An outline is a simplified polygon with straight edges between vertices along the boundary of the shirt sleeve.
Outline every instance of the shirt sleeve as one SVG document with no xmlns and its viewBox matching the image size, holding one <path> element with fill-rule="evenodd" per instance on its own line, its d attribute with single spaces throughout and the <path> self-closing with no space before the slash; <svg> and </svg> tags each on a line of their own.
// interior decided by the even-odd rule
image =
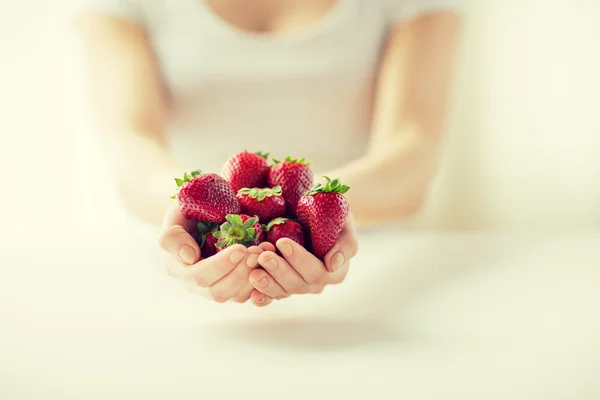
<svg viewBox="0 0 600 400">
<path fill-rule="evenodd" d="M 137 22 L 143 25 L 144 21 L 144 17 L 142 7 L 139 0 L 71 0 L 72 5 L 69 11 L 74 15 L 78 15 L 86 13 L 99 13 L 106 14 Z"/>
<path fill-rule="evenodd" d="M 431 12 L 440 11 L 448 11 L 461 12 L 463 0 L 386 0 L 386 13 L 390 22 L 397 22 L 414 18 Z"/>
</svg>

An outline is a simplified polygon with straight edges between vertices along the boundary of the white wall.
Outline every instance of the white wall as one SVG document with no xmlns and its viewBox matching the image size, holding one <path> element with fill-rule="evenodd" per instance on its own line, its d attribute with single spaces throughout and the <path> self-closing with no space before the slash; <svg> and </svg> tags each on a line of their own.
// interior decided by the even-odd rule
<svg viewBox="0 0 600 400">
<path fill-rule="evenodd" d="M 449 123 L 447 159 L 436 192 L 422 221 L 427 226 L 511 228 L 575 228 L 600 226 L 600 2 L 593 0 L 518 0 L 498 1 L 469 1 L 463 46 L 458 69 L 454 109 Z"/>
<path fill-rule="evenodd" d="M 600 3 L 596 0 L 510 0 L 506 1 L 472 0 L 468 4 L 463 44 L 458 65 L 455 98 L 450 117 L 444 166 L 429 205 L 415 224 L 429 228 L 575 228 L 600 227 Z M 2 181 L 0 203 L 4 223 L 0 228 L 30 234 L 32 223 L 47 234 L 65 222 L 100 223 L 104 215 L 114 213 L 116 204 L 109 189 L 105 189 L 107 178 L 92 143 L 82 132 L 82 107 L 76 65 L 72 56 L 72 42 L 65 25 L 58 17 L 68 0 L 36 1 L 0 5 L 0 49 L 0 177 Z M 101 198 L 102 208 L 85 207 L 86 199 Z"/>
</svg>

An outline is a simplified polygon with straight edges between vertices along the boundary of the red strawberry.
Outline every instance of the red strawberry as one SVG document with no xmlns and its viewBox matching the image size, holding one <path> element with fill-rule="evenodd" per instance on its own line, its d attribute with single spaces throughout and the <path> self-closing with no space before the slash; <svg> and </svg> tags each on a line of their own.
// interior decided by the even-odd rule
<svg viewBox="0 0 600 400">
<path fill-rule="evenodd" d="M 184 217 L 191 220 L 199 220 L 220 223 L 224 221 L 227 214 L 234 214 L 239 212 L 239 205 L 234 192 L 226 181 L 217 174 L 203 174 L 199 169 L 188 174 L 186 172 L 183 179 L 175 178 L 176 182 L 179 188 L 176 196 L 181 206 L 181 211 Z"/>
<path fill-rule="evenodd" d="M 285 216 L 286 209 L 281 187 L 278 186 L 271 189 L 269 188 L 244 188 L 238 191 L 237 198 L 240 204 L 241 212 L 245 214 L 258 216 L 261 223 L 266 223 L 276 218 Z"/>
<path fill-rule="evenodd" d="M 268 153 L 264 154 L 259 152 L 257 154 L 246 151 L 236 154 L 227 160 L 222 169 L 221 174 L 229 183 L 235 192 L 243 188 L 266 187 L 269 168 L 267 160 Z"/>
<path fill-rule="evenodd" d="M 216 245 L 218 251 L 224 250 L 226 248 L 235 244 L 242 244 L 248 247 L 257 245 L 264 241 L 264 232 L 262 227 L 258 221 L 258 217 L 251 217 L 247 215 L 239 214 L 230 214 L 226 216 L 226 222 L 221 225 L 219 230 L 212 235 L 219 240 Z"/>
<path fill-rule="evenodd" d="M 340 183 L 338 179 L 332 181 L 326 176 L 326 185 L 319 184 L 300 199 L 297 210 L 299 222 L 305 229 L 310 238 L 311 249 L 314 255 L 321 259 L 326 255 L 336 242 L 342 229 L 349 212 L 349 205 L 343 194 L 347 192 L 350 188 Z"/>
<path fill-rule="evenodd" d="M 218 239 L 214 237 L 214 233 L 219 229 L 219 225 L 216 223 L 200 221 L 197 224 L 199 235 L 198 243 L 201 249 L 201 254 L 203 259 L 208 258 L 214 255 L 218 252 L 216 245 Z"/>
<path fill-rule="evenodd" d="M 304 232 L 302 226 L 298 222 L 284 218 L 278 218 L 273 220 L 266 226 L 267 234 L 267 241 L 275 245 L 278 240 L 282 238 L 289 238 L 304 247 Z"/>
<path fill-rule="evenodd" d="M 205 236 L 205 241 L 201 251 L 202 258 L 205 259 L 217 254 L 218 250 L 218 249 L 216 245 L 219 239 L 218 239 L 214 237 L 214 233 L 210 232 Z"/>
<path fill-rule="evenodd" d="M 288 156 L 283 163 L 274 159 L 276 164 L 271 167 L 268 177 L 268 182 L 270 187 L 278 186 L 282 187 L 283 196 L 285 200 L 288 214 L 292 217 L 296 215 L 296 208 L 299 200 L 311 187 L 313 183 L 313 173 L 309 166 L 309 163 L 305 163 L 303 158 L 299 160 L 295 160 Z"/>
</svg>

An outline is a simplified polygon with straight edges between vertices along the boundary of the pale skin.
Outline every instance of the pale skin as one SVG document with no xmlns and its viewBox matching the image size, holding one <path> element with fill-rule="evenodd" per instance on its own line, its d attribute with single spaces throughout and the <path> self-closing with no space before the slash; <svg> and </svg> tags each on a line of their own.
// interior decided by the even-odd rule
<svg viewBox="0 0 600 400">
<path fill-rule="evenodd" d="M 452 12 L 436 12 L 398 24 L 392 30 L 385 47 L 378 77 L 369 151 L 362 158 L 322 175 L 338 177 L 353 189 L 346 193 L 352 212 L 337 243 L 321 261 L 289 239 L 278 240 L 277 247 L 283 257 L 276 254 L 274 246 L 268 243 L 246 248 L 241 245 L 233 246 L 208 259 L 200 259 L 200 250 L 193 236 L 194 224 L 181 216 L 177 205 L 169 198 L 173 190 L 173 178 L 184 171 L 170 154 L 165 142 L 165 128 L 170 104 L 168 92 L 161 79 L 151 45 L 143 29 L 135 23 L 104 15 L 85 15 L 77 24 L 84 39 L 92 105 L 109 154 L 123 202 L 133 215 L 161 226 L 160 244 L 166 255 L 165 266 L 170 275 L 182 281 L 188 290 L 218 302 L 233 301 L 243 303 L 249 300 L 260 307 L 293 294 L 319 293 L 328 285 L 340 283 L 345 279 L 350 261 L 358 251 L 354 223 L 363 226 L 410 217 L 421 207 L 437 167 L 460 18 Z M 256 0 L 249 2 L 238 0 L 214 0 L 208 2 L 221 17 L 239 28 L 275 34 L 310 23 L 323 15 L 336 0 Z M 384 186 L 386 196 L 371 196 Z M 244 7 L 252 7 L 252 12 L 244 12 Z"/>
</svg>

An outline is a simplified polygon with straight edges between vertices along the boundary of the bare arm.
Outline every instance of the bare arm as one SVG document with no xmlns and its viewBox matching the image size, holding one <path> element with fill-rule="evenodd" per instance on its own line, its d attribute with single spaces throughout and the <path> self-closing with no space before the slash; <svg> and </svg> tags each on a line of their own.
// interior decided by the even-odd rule
<svg viewBox="0 0 600 400">
<path fill-rule="evenodd" d="M 436 170 L 455 50 L 455 44 L 458 34 L 459 18 L 455 13 L 442 12 L 425 16 L 399 25 L 393 30 L 386 48 L 379 76 L 370 148 L 366 156 L 335 171 L 329 172 L 330 176 L 341 177 L 344 183 L 351 186 L 352 190 L 347 194 L 357 222 L 362 225 L 404 218 L 414 214 L 423 203 Z"/>
<path fill-rule="evenodd" d="M 78 19 L 77 26 L 83 37 L 84 42 L 87 83 L 96 124 L 102 141 L 105 146 L 122 199 L 131 213 L 142 219 L 158 225 L 172 202 L 170 198 L 174 191 L 173 178 L 181 174 L 182 170 L 168 154 L 165 144 L 165 115 L 167 110 L 165 93 L 153 52 L 143 29 L 135 23 L 108 16 L 89 14 Z"/>
</svg>

